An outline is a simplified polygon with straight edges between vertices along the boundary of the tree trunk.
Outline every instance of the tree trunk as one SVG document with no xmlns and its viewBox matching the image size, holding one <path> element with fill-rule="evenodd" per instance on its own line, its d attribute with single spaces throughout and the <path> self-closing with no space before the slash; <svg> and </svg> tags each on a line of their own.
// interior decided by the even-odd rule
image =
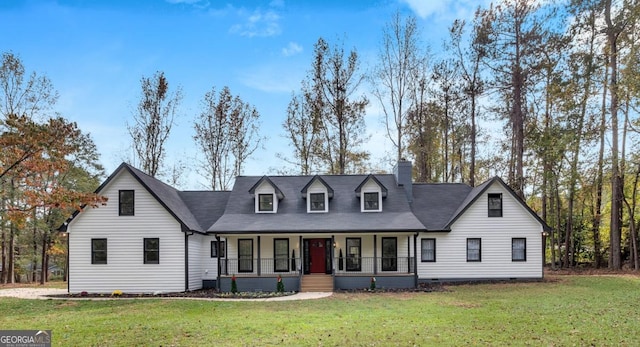
<svg viewBox="0 0 640 347">
<path fill-rule="evenodd" d="M 611 0 L 606 0 L 604 9 L 609 52 L 610 58 L 610 74 L 609 78 L 610 100 L 611 134 L 611 160 L 612 164 L 611 175 L 611 192 L 612 196 L 611 201 L 609 268 L 616 270 L 621 269 L 621 236 L 622 184 L 619 166 L 619 136 L 618 111 L 619 106 L 617 77 L 618 73 L 618 52 L 617 41 L 620 31 L 611 21 Z"/>
</svg>

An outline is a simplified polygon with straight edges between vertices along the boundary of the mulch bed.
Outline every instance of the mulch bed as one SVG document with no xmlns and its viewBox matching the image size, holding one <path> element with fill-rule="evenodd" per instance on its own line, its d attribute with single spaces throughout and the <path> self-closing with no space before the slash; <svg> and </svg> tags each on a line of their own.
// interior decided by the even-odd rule
<svg viewBox="0 0 640 347">
<path fill-rule="evenodd" d="M 53 295 L 50 297 L 65 298 L 140 298 L 216 298 L 239 299 L 257 299 L 279 297 L 292 295 L 297 292 L 284 292 L 280 293 L 274 292 L 240 292 L 236 293 L 224 292 L 220 292 L 214 289 L 202 289 L 200 290 L 190 291 L 186 292 L 138 294 L 127 293 L 123 293 L 120 295 L 104 294 L 88 293 L 80 293 L 57 295 Z"/>
</svg>

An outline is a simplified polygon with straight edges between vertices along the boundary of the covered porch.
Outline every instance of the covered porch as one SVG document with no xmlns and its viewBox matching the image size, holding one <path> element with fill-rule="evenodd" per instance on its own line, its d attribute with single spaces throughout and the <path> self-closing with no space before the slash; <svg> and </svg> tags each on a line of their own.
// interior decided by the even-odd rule
<svg viewBox="0 0 640 347">
<path fill-rule="evenodd" d="M 229 235 L 220 234 L 216 236 L 218 247 L 223 247 L 218 253 L 218 265 L 217 288 L 222 291 L 230 291 L 232 278 L 236 278 L 238 291 L 276 291 L 278 276 L 284 282 L 286 291 L 318 291 L 311 289 L 321 288 L 325 291 L 340 289 L 344 290 L 369 288 L 373 277 L 377 288 L 414 288 L 416 284 L 416 235 L 412 233 L 369 233 L 364 232 L 344 234 L 281 234 L 259 235 L 255 234 Z M 327 284 L 319 287 L 311 284 L 319 281 Z"/>
</svg>

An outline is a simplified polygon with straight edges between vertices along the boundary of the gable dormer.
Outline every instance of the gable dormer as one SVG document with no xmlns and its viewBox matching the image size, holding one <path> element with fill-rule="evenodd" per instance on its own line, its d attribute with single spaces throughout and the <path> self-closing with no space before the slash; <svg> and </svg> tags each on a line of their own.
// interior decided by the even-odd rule
<svg viewBox="0 0 640 347">
<path fill-rule="evenodd" d="M 301 192 L 302 198 L 306 200 L 307 212 L 310 213 L 327 213 L 329 210 L 329 201 L 333 196 L 334 191 L 320 176 L 316 175 L 304 187 Z"/>
<path fill-rule="evenodd" d="M 382 199 L 387 196 L 387 189 L 375 176 L 370 174 L 363 181 L 355 190 L 356 196 L 360 197 L 361 212 L 382 212 L 383 209 L 382 204 Z"/>
<path fill-rule="evenodd" d="M 283 199 L 284 195 L 280 189 L 266 176 L 263 176 L 249 191 L 250 194 L 254 195 L 255 207 L 255 213 L 277 213 L 278 205 L 279 201 Z"/>
</svg>

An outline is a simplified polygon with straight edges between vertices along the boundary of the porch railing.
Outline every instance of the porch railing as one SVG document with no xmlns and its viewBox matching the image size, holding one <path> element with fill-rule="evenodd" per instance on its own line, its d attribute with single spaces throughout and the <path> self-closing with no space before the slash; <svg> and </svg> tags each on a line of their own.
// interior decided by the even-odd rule
<svg viewBox="0 0 640 347">
<path fill-rule="evenodd" d="M 235 275 L 250 274 L 271 275 L 293 275 L 298 274 L 301 266 L 300 258 L 275 259 L 271 258 L 266 258 L 258 259 L 255 258 L 251 259 L 221 259 L 221 275 Z"/>
<path fill-rule="evenodd" d="M 336 274 L 372 274 L 376 273 L 383 274 L 393 274 L 414 273 L 414 257 L 383 258 L 379 257 L 336 257 L 334 260 L 334 266 Z M 255 258 L 251 259 L 221 259 L 221 275 L 240 275 L 244 274 L 263 275 L 298 275 L 302 266 L 301 259 L 297 258 L 280 259 L 266 258 L 258 259 Z"/>
<path fill-rule="evenodd" d="M 335 268 L 337 274 L 363 273 L 370 274 L 379 273 L 383 274 L 400 273 L 414 273 L 414 257 L 408 257 L 387 258 L 375 257 L 344 257 L 342 258 L 335 258 Z"/>
</svg>

